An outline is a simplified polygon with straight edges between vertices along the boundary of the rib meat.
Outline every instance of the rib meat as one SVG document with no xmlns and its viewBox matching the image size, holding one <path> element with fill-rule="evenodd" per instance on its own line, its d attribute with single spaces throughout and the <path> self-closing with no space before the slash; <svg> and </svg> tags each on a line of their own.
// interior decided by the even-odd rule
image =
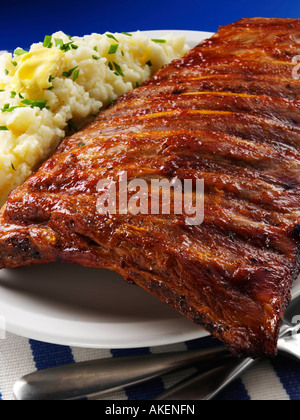
<svg viewBox="0 0 300 420">
<path fill-rule="evenodd" d="M 300 52 L 300 20 L 254 18 L 241 21 L 220 29 L 218 33 L 160 71 L 144 85 L 121 97 L 116 104 L 100 114 L 93 123 L 64 141 L 50 159 L 19 188 L 12 193 L 1 212 L 0 225 L 0 267 L 10 268 L 59 261 L 93 267 L 104 267 L 121 273 L 125 279 L 142 287 L 167 303 L 226 343 L 236 355 L 275 355 L 279 329 L 290 298 L 291 287 L 299 272 L 300 206 L 300 81 L 292 76 L 295 63 L 292 58 Z M 142 179 L 148 182 L 153 179 L 205 179 L 205 221 L 199 226 L 188 226 L 184 215 L 98 214 L 96 206 L 98 196 L 97 185 L 100 179 L 116 180 L 126 171 L 129 180 Z"/>
</svg>

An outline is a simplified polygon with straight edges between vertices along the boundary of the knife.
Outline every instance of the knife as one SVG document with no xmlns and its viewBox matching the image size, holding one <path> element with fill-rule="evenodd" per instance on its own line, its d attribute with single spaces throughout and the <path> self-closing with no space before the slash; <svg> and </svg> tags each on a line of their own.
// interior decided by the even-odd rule
<svg viewBox="0 0 300 420">
<path fill-rule="evenodd" d="M 233 358 L 225 346 L 219 345 L 215 347 L 194 351 L 136 356 L 104 359 L 78 363 L 37 371 L 23 377 L 16 382 L 14 386 L 14 393 L 17 400 L 64 400 L 73 399 L 96 394 L 101 395 L 124 388 L 124 387 L 139 384 L 161 376 L 167 373 L 182 369 L 196 364 L 201 362 L 204 368 L 215 366 L 220 363 Z"/>
</svg>

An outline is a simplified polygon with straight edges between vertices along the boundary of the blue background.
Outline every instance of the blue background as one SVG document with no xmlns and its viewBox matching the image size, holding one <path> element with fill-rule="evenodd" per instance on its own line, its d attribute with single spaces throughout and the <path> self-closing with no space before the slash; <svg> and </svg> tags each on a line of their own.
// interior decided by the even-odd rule
<svg viewBox="0 0 300 420">
<path fill-rule="evenodd" d="M 300 18 L 300 0 L 289 1 L 279 0 L 246 1 L 192 0 L 152 0 L 148 1 L 138 0 L 64 0 L 60 1 L 8 0 L 0 0 L 0 13 L 1 17 L 0 32 L 0 49 L 12 50 L 19 46 L 27 49 L 32 43 L 43 40 L 45 35 L 61 30 L 71 35 L 82 35 L 97 32 L 101 33 L 106 31 L 110 32 L 158 29 L 178 29 L 212 31 L 216 31 L 220 25 L 225 25 L 241 18 L 258 16 L 269 17 L 283 17 Z"/>
</svg>

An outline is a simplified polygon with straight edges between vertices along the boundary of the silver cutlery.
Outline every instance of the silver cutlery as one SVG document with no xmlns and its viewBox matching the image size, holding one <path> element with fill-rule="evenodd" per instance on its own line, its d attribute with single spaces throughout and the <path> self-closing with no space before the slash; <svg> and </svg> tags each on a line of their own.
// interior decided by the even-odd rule
<svg viewBox="0 0 300 420">
<path fill-rule="evenodd" d="M 19 400 L 61 400 L 72 399 L 96 394 L 99 395 L 118 390 L 128 386 L 142 383 L 161 376 L 167 373 L 182 369 L 201 362 L 206 368 L 233 358 L 225 346 L 217 346 L 217 347 L 201 350 L 186 352 L 169 353 L 104 359 L 96 361 L 84 362 L 37 371 L 23 377 L 16 382 L 14 388 L 15 397 Z"/>
</svg>

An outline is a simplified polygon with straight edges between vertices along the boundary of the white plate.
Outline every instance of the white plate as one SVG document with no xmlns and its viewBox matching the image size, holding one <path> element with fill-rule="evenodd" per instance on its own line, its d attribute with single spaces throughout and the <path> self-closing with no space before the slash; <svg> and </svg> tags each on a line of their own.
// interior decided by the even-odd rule
<svg viewBox="0 0 300 420">
<path fill-rule="evenodd" d="M 146 347 L 171 344 L 207 336 L 206 332 L 140 288 L 128 284 L 118 275 L 106 270 L 90 269 L 71 265 L 51 264 L 13 270 L 0 270 L 0 325 L 4 320 L 7 331 L 30 338 L 51 343 L 73 346 L 97 348 L 125 348 Z M 180 34 L 184 33 L 191 48 L 212 34 L 211 33 L 187 31 L 171 31 L 150 31 L 145 33 L 153 38 L 158 38 L 168 33 Z M 294 295 L 300 295 L 300 278 L 293 290 Z"/>
</svg>

